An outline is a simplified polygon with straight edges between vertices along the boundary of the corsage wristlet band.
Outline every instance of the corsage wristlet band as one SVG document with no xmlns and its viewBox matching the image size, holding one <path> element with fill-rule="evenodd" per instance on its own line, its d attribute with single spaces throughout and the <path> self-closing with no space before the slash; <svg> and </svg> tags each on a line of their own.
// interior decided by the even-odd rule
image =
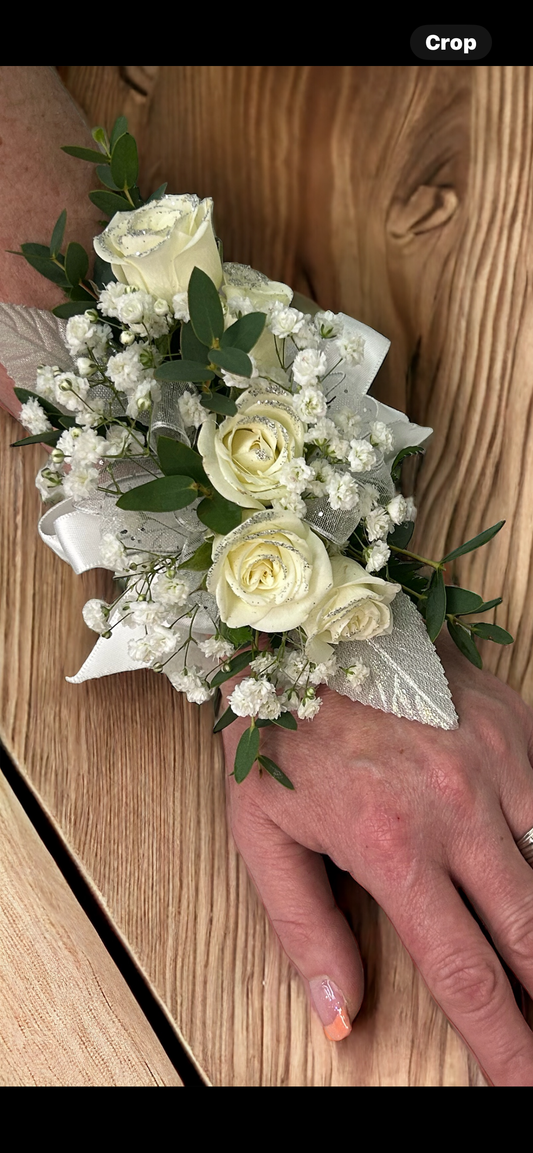
<svg viewBox="0 0 533 1153">
<path fill-rule="evenodd" d="M 434 643 L 444 623 L 461 652 L 480 668 L 476 636 L 507 644 L 513 639 L 502 627 L 476 619 L 500 603 L 444 582 L 446 564 L 489 541 L 502 526 L 502 521 L 436 561 L 409 550 L 416 512 L 413 501 L 399 490 L 403 459 L 423 451 L 431 432 L 367 394 L 388 349 L 389 340 L 347 315 L 297 306 L 291 289 L 244 265 L 223 263 L 212 220 L 212 202 L 193 195 L 167 195 L 164 185 L 144 202 L 138 188 L 137 147 L 122 116 L 109 137 L 101 127 L 94 130 L 95 150 L 67 147 L 64 152 L 94 164 L 103 188 L 89 196 L 110 221 L 95 241 L 94 271 L 84 248 L 73 242 L 62 252 L 66 213 L 57 220 L 50 243 L 23 243 L 20 253 L 33 267 L 63 288 L 68 300 L 50 312 L 0 304 L 0 358 L 17 385 L 21 421 L 29 434 L 16 445 L 44 442 L 51 452 L 35 483 L 50 507 L 40 521 L 40 536 L 78 573 L 101 566 L 117 577 L 117 596 L 111 604 L 91 599 L 84 607 L 84 620 L 100 637 L 74 682 L 146 666 L 166 674 L 175 688 L 197 704 L 214 697 L 223 682 L 241 673 L 216 732 L 240 716 L 250 719 L 236 752 L 234 775 L 240 783 L 255 764 L 290 789 L 292 784 L 281 768 L 261 752 L 261 727 L 276 725 L 291 729 L 314 717 L 321 706 L 320 685 L 399 716 L 450 730 L 459 723 Z"/>
</svg>

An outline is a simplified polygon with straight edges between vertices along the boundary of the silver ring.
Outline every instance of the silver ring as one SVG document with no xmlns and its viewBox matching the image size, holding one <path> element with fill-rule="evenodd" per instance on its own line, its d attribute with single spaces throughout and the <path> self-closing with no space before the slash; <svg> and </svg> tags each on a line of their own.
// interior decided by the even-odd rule
<svg viewBox="0 0 533 1153">
<path fill-rule="evenodd" d="M 528 864 L 533 867 L 533 826 L 517 840 L 516 843 L 517 847 Z"/>
</svg>

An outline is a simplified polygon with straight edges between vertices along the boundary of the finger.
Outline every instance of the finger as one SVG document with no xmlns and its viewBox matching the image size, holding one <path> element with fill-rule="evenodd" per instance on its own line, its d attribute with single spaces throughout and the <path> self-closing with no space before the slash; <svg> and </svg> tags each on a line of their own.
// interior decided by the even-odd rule
<svg viewBox="0 0 533 1153">
<path fill-rule="evenodd" d="M 374 894 L 390 917 L 436 1001 L 470 1048 L 489 1079 L 498 1086 L 533 1086 L 533 1036 L 515 1002 L 510 985 L 494 951 L 467 910 L 448 875 L 435 867 L 432 872 L 400 908 L 389 909 L 386 895 Z"/>
<path fill-rule="evenodd" d="M 238 819 L 233 829 L 234 837 L 284 950 L 303 978 L 313 1005 L 330 1040 L 341 1040 L 351 1032 L 351 1023 L 362 1003 L 364 984 L 362 963 L 356 941 L 342 913 L 335 903 L 323 861 L 320 855 L 297 843 L 264 814 L 259 812 L 252 818 L 248 809 L 246 825 L 240 828 Z"/>
</svg>

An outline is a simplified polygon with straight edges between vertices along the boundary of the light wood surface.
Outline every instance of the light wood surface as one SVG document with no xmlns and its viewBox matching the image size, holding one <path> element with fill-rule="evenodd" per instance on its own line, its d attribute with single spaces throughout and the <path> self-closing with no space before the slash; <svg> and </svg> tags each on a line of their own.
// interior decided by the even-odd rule
<svg viewBox="0 0 533 1153">
<path fill-rule="evenodd" d="M 529 351 L 533 336 L 529 282 L 532 94 L 529 68 L 378 68 L 278 66 L 130 68 L 70 66 L 60 72 L 91 123 L 110 121 L 125 110 L 140 141 L 142 169 L 151 188 L 168 178 L 170 190 L 213 195 L 226 258 L 252 264 L 330 307 L 357 316 L 392 338 L 392 351 L 375 387 L 377 395 L 438 430 L 416 483 L 422 509 L 417 534 L 429 554 L 450 548 L 501 517 L 511 522 L 490 549 L 462 560 L 456 575 L 489 597 L 505 592 L 497 620 L 519 634 L 512 651 L 487 646 L 487 663 L 533 701 L 529 556 L 533 539 Z M 5 660 L 1 707 L 6 740 L 207 1076 L 217 1085 L 479 1085 L 480 1074 L 428 995 L 386 918 L 356 885 L 341 879 L 341 897 L 361 942 L 368 977 L 365 1005 L 349 1041 L 332 1047 L 310 1014 L 299 982 L 281 953 L 225 831 L 221 747 L 211 738 L 209 706 L 188 707 L 163 678 L 144 672 L 75 687 L 62 680 L 80 665 L 92 642 L 79 617 L 84 600 L 102 593 L 107 578 L 98 573 L 76 578 L 34 535 L 39 506 L 32 485 L 41 450 L 25 450 L 4 466 L 2 613 Z M 7 440 L 14 438 L 6 416 L 1 425 Z"/>
<path fill-rule="evenodd" d="M 3 776 L 0 772 L 0 1086 L 147 1086 L 181 1086 L 181 1081 L 127 985 Z"/>
</svg>

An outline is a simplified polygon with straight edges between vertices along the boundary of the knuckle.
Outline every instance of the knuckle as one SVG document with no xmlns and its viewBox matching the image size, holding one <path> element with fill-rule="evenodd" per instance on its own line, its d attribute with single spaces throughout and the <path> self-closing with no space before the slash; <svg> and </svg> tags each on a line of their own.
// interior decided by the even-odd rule
<svg viewBox="0 0 533 1153">
<path fill-rule="evenodd" d="M 449 1006 L 453 1005 L 455 1012 L 467 1017 L 476 1018 L 489 1018 L 501 1008 L 505 995 L 503 975 L 496 957 L 483 957 L 477 954 L 455 952 L 441 957 L 437 964 L 435 974 L 437 990 Z"/>
<path fill-rule="evenodd" d="M 505 948 L 506 953 L 510 950 L 515 961 L 531 968 L 533 961 L 533 908 L 526 906 L 525 908 L 514 912 L 513 916 L 509 918 L 503 934 L 501 934 L 502 942 L 500 948 Z"/>
<path fill-rule="evenodd" d="M 464 759 L 456 756 L 448 755 L 444 758 L 439 758 L 433 763 L 430 773 L 430 785 L 439 802 L 444 801 L 447 807 L 458 809 L 465 814 L 473 811 L 476 801 L 476 792 L 472 782 L 469 778 Z"/>
</svg>

